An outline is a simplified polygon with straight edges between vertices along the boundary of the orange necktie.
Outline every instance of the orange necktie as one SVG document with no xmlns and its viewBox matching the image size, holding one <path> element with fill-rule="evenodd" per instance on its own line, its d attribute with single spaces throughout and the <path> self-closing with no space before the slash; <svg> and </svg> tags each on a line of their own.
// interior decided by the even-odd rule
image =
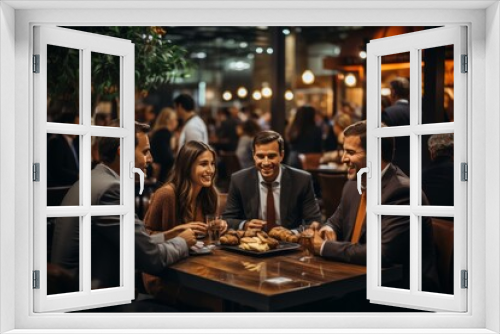
<svg viewBox="0 0 500 334">
<path fill-rule="evenodd" d="M 358 209 L 354 228 L 351 240 L 352 243 L 358 243 L 360 238 L 362 225 L 365 219 L 366 213 L 366 191 L 364 191 L 361 196 L 360 203 Z"/>
</svg>

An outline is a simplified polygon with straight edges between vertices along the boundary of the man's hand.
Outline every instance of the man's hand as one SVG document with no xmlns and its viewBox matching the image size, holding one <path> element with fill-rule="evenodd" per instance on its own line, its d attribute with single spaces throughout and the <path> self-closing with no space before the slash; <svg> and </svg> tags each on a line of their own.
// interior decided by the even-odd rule
<svg viewBox="0 0 500 334">
<path fill-rule="evenodd" d="M 337 239 L 336 233 L 333 230 L 330 226 L 323 226 L 319 231 L 319 233 L 320 237 L 326 240 L 331 240 L 336 241 Z"/>
<path fill-rule="evenodd" d="M 263 227 L 267 224 L 265 221 L 256 219 L 253 219 L 245 223 L 244 228 L 244 230 L 253 229 L 262 230 Z"/>
<path fill-rule="evenodd" d="M 315 221 L 310 224 L 310 228 L 314 230 L 314 231 L 318 231 L 321 227 L 321 224 L 319 222 Z"/>
<path fill-rule="evenodd" d="M 228 227 L 228 225 L 226 221 L 225 220 L 221 220 L 221 233 L 220 233 L 221 235 L 225 233 L 227 231 Z"/>
<path fill-rule="evenodd" d="M 314 251 L 315 255 L 320 255 L 321 249 L 322 246 L 325 241 L 320 235 L 320 233 L 315 233 L 314 236 L 313 243 L 314 247 Z"/>
<path fill-rule="evenodd" d="M 173 238 L 179 235 L 179 234 L 187 229 L 192 229 L 195 234 L 201 234 L 203 235 L 207 233 L 207 227 L 205 223 L 201 222 L 190 222 L 188 223 L 179 225 L 165 232 L 164 231 L 165 240 Z"/>
<path fill-rule="evenodd" d="M 182 238 L 186 241 L 188 248 L 189 248 L 195 245 L 197 241 L 195 235 L 194 231 L 192 229 L 188 228 L 181 232 L 181 233 L 177 236 Z"/>
</svg>

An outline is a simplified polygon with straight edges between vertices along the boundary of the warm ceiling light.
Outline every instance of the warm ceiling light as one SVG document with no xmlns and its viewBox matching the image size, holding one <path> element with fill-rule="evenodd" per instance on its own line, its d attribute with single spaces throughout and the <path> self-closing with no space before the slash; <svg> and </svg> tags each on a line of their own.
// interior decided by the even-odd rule
<svg viewBox="0 0 500 334">
<path fill-rule="evenodd" d="M 366 59 L 367 57 L 367 53 L 364 51 L 360 51 L 359 53 L 359 57 L 363 59 Z"/>
<path fill-rule="evenodd" d="M 354 87 L 356 84 L 356 77 L 352 74 L 347 74 L 344 80 L 345 84 L 349 87 Z"/>
<path fill-rule="evenodd" d="M 294 96 L 293 92 L 290 90 L 288 90 L 286 91 L 284 96 L 287 101 L 289 101 L 293 100 Z"/>
<path fill-rule="evenodd" d="M 381 91 L 381 95 L 384 96 L 389 96 L 391 95 L 391 91 L 390 88 L 382 88 Z"/>
<path fill-rule="evenodd" d="M 262 96 L 265 98 L 270 98 L 272 95 L 272 89 L 269 87 L 264 87 L 263 89 L 262 87 L 261 93 L 262 91 Z"/>
<path fill-rule="evenodd" d="M 308 84 L 312 84 L 314 82 L 315 78 L 314 74 L 309 70 L 305 70 L 302 75 L 302 79 L 303 83 Z"/>
<path fill-rule="evenodd" d="M 232 99 L 232 95 L 230 91 L 225 91 L 222 96 L 222 98 L 226 101 L 230 101 Z"/>
<path fill-rule="evenodd" d="M 259 90 L 255 90 L 252 95 L 252 98 L 255 100 L 261 100 L 262 96 L 261 92 Z"/>
<path fill-rule="evenodd" d="M 237 93 L 238 97 L 243 98 L 245 98 L 248 94 L 248 92 L 246 88 L 244 87 L 239 87 L 237 91 Z"/>
</svg>

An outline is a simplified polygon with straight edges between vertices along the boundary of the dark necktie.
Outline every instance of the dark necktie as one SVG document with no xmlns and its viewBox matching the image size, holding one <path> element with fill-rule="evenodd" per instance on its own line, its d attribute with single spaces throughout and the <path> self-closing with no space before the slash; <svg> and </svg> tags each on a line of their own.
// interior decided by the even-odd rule
<svg viewBox="0 0 500 334">
<path fill-rule="evenodd" d="M 267 197 L 267 212 L 266 216 L 267 220 L 267 231 L 269 231 L 273 228 L 276 227 L 276 218 L 274 200 L 272 183 L 265 183 L 266 186 L 268 190 Z"/>
</svg>

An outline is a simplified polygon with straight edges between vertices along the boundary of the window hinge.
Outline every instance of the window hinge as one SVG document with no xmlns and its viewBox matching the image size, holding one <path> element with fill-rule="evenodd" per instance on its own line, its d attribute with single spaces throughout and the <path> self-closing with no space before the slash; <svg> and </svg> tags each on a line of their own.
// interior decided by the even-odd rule
<svg viewBox="0 0 500 334">
<path fill-rule="evenodd" d="M 38 182 L 40 181 L 40 164 L 38 163 L 34 163 L 33 166 L 33 181 Z"/>
<path fill-rule="evenodd" d="M 38 270 L 34 270 L 33 273 L 33 289 L 40 289 L 40 271 Z"/>
<path fill-rule="evenodd" d="M 466 270 L 461 270 L 461 288 L 463 289 L 467 289 L 468 287 L 468 271 Z"/>
<path fill-rule="evenodd" d="M 466 163 L 461 163 L 461 181 L 468 181 L 468 164 Z"/>
<path fill-rule="evenodd" d="M 461 55 L 461 73 L 468 73 L 468 56 L 466 55 Z"/>
<path fill-rule="evenodd" d="M 36 54 L 34 55 L 33 56 L 33 73 L 40 73 L 40 55 Z"/>
</svg>

